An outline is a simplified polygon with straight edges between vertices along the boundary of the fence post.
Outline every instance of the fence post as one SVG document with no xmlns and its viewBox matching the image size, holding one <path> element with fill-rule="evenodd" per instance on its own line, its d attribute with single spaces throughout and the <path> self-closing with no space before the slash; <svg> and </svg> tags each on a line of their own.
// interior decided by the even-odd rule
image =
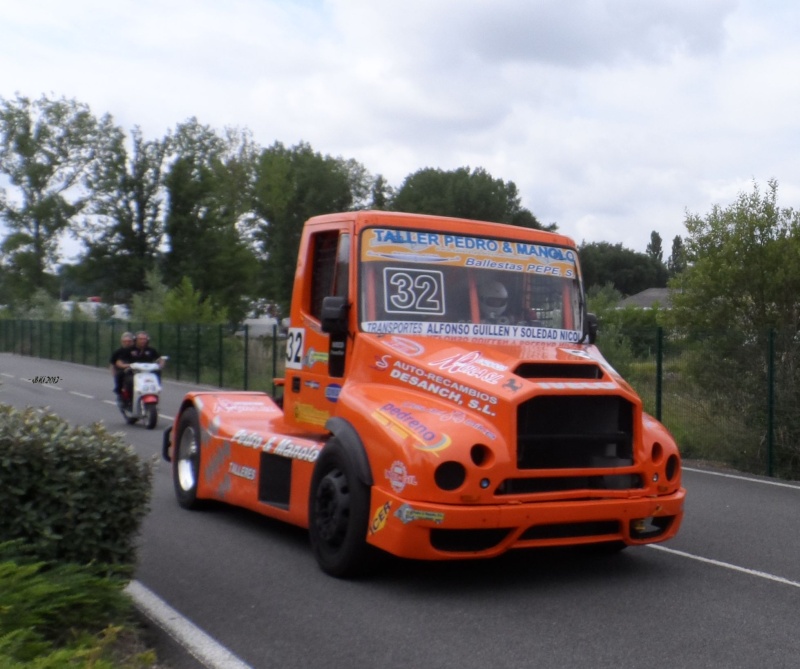
<svg viewBox="0 0 800 669">
<path fill-rule="evenodd" d="M 249 357 L 249 325 L 245 323 L 244 328 L 244 368 L 243 373 L 244 391 L 248 390 L 248 379 Z"/>
<path fill-rule="evenodd" d="M 176 380 L 180 380 L 180 365 L 181 357 L 180 353 L 181 349 L 181 327 L 180 323 L 175 323 L 176 331 L 176 340 L 177 344 L 176 357 Z"/>
<path fill-rule="evenodd" d="M 273 325 L 272 342 L 272 395 L 274 399 L 276 396 L 276 389 L 275 380 L 277 373 L 277 342 L 278 328 L 277 322 Z"/>
<path fill-rule="evenodd" d="M 218 328 L 218 367 L 219 371 L 218 380 L 218 387 L 221 388 L 223 387 L 223 359 L 224 355 L 223 350 L 223 325 L 219 323 Z"/>
<path fill-rule="evenodd" d="M 775 330 L 770 328 L 768 340 L 767 391 L 768 404 L 767 409 L 767 475 L 773 477 L 773 458 L 774 436 L 774 386 L 775 340 Z"/>
<path fill-rule="evenodd" d="M 200 352 L 200 343 L 201 339 L 200 334 L 200 325 L 199 322 L 196 326 L 195 347 L 196 347 L 195 364 L 195 383 L 198 384 L 200 383 L 200 363 L 201 359 Z"/>
<path fill-rule="evenodd" d="M 656 371 L 656 408 L 656 419 L 662 422 L 662 407 L 663 385 L 663 358 L 664 350 L 663 327 L 657 326 L 657 348 Z"/>
</svg>

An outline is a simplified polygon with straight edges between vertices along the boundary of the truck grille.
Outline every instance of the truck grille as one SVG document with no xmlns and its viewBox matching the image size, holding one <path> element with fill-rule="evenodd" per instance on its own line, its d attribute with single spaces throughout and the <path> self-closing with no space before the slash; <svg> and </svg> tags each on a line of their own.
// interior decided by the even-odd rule
<svg viewBox="0 0 800 669">
<path fill-rule="evenodd" d="M 617 467 L 633 465 L 633 426 L 634 406 L 620 396 L 541 396 L 533 398 L 519 406 L 517 414 L 517 466 L 521 470 L 574 469 Z"/>
</svg>

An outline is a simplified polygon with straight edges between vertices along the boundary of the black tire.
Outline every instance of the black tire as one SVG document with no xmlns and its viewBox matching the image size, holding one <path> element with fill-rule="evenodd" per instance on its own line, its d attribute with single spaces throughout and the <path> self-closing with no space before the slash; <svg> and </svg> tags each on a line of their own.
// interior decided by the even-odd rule
<svg viewBox="0 0 800 669">
<path fill-rule="evenodd" d="M 195 510 L 203 507 L 203 501 L 197 498 L 197 491 L 199 480 L 201 451 L 199 418 L 195 407 L 188 407 L 181 415 L 172 460 L 173 483 L 177 500 L 180 506 L 186 509 Z"/>
<path fill-rule="evenodd" d="M 321 570 L 332 576 L 342 578 L 359 576 L 365 573 L 375 551 L 366 543 L 370 497 L 369 488 L 358 479 L 352 456 L 336 438 L 332 438 L 323 449 L 316 463 L 312 477 L 309 500 L 309 533 L 312 550 Z"/>
<path fill-rule="evenodd" d="M 150 430 L 154 429 L 156 427 L 158 420 L 158 412 L 156 404 L 147 404 L 145 408 L 146 428 Z"/>
</svg>

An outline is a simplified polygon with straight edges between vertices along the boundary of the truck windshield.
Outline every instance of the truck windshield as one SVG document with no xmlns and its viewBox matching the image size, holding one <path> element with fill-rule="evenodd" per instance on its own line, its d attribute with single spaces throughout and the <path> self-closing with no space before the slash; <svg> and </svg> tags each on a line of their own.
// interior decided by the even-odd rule
<svg viewBox="0 0 800 669">
<path fill-rule="evenodd" d="M 366 332 L 449 337 L 484 337 L 514 340 L 541 340 L 576 342 L 582 337 L 581 295 L 576 253 L 573 249 L 528 242 L 402 229 L 370 228 L 362 232 L 360 248 L 359 315 L 361 329 Z"/>
</svg>

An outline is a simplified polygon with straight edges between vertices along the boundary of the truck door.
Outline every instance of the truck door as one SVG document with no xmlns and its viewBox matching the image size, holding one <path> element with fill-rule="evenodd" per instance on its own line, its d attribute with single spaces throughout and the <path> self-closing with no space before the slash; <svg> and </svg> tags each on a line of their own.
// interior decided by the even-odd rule
<svg viewBox="0 0 800 669">
<path fill-rule="evenodd" d="M 284 408 L 287 420 L 309 426 L 322 427 L 330 416 L 335 415 L 335 407 L 348 364 L 352 339 L 346 336 L 334 337 L 322 332 L 320 320 L 323 299 L 328 296 L 350 297 L 350 261 L 352 236 L 348 230 L 327 230 L 312 233 L 306 247 L 308 256 L 299 271 L 303 274 L 300 285 L 295 281 L 295 291 L 301 290 L 299 312 L 293 304 L 292 325 L 288 333 L 286 357 L 286 377 L 284 389 Z"/>
</svg>

